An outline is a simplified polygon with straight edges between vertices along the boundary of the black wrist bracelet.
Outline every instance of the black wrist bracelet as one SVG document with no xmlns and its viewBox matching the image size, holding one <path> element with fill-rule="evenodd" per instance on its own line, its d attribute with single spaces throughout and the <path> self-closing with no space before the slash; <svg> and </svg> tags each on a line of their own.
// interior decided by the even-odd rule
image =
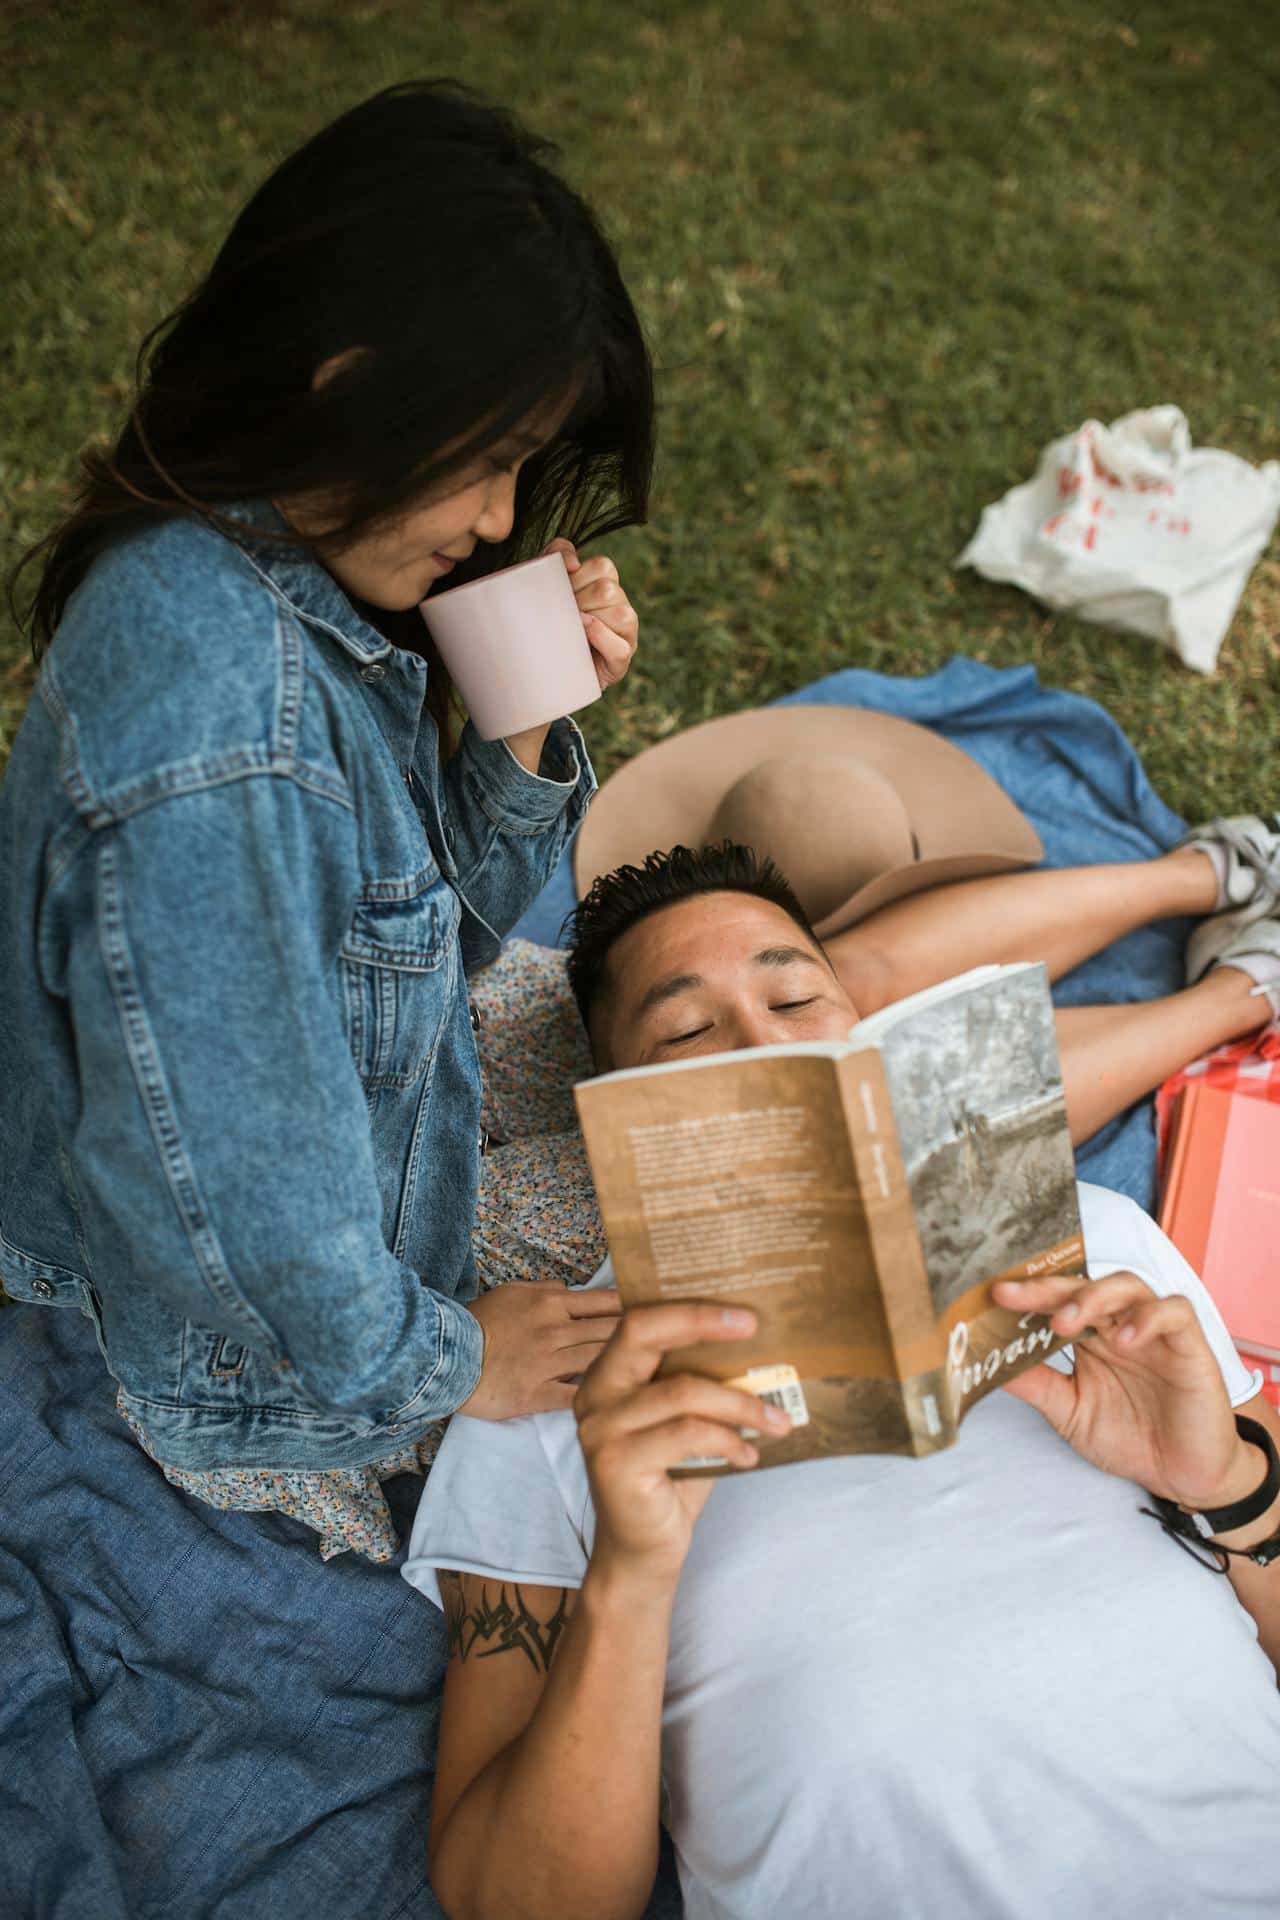
<svg viewBox="0 0 1280 1920">
<path fill-rule="evenodd" d="M 1243 1527 L 1267 1511 L 1280 1495 L 1280 1457 L 1266 1428 L 1245 1416 L 1235 1415 L 1235 1426 L 1240 1437 L 1263 1452 L 1267 1467 L 1262 1481 L 1254 1493 L 1226 1507 L 1198 1512 L 1187 1511 L 1174 1502 L 1155 1495 L 1148 1495 L 1154 1504 L 1139 1511 L 1155 1519 L 1170 1537 L 1209 1570 L 1227 1574 L 1230 1557 L 1244 1558 L 1263 1568 L 1280 1558 L 1280 1531 L 1249 1548 L 1230 1548 L 1213 1537 Z"/>
</svg>

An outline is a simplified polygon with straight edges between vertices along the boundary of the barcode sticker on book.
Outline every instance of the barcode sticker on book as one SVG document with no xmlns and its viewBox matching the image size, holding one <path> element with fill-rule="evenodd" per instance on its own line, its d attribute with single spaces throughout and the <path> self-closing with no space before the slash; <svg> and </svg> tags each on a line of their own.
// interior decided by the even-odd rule
<svg viewBox="0 0 1280 1920">
<path fill-rule="evenodd" d="M 724 1383 L 751 1393 L 770 1404 L 780 1408 L 790 1416 L 794 1429 L 809 1424 L 807 1405 L 798 1373 L 792 1365 L 778 1364 L 754 1368 Z M 723 1456 L 687 1456 L 678 1463 L 679 1468 L 685 1471 L 727 1467 L 729 1463 Z M 761 1437 L 757 1429 L 744 1427 L 740 1429 L 743 1438 L 753 1441 Z"/>
<path fill-rule="evenodd" d="M 755 1367 L 726 1383 L 754 1394 L 765 1402 L 781 1409 L 790 1416 L 794 1428 L 809 1424 L 808 1409 L 797 1370 L 787 1363 Z M 759 1437 L 753 1430 L 743 1429 L 744 1436 L 750 1438 Z"/>
</svg>

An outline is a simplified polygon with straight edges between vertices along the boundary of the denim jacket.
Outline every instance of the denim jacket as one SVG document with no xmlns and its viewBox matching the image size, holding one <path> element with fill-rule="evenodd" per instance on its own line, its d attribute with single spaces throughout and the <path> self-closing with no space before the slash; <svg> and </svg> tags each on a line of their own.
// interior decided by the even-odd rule
<svg viewBox="0 0 1280 1920">
<path fill-rule="evenodd" d="M 123 1399 L 160 1460 L 178 1467 L 336 1468 L 381 1458 L 467 1399 L 480 1375 L 482 1331 L 463 1305 L 476 1291 L 470 1241 L 478 1175 L 480 1075 L 464 976 L 487 961 L 550 873 L 595 788 L 576 728 L 557 721 L 538 777 L 468 726 L 446 766 L 424 700 L 427 666 L 366 624 L 328 573 L 298 549 L 233 541 L 191 518 L 122 540 L 97 560 L 69 604 L 15 743 L 0 800 L 0 1279 L 16 1300 L 78 1306 L 91 1317 Z"/>
</svg>

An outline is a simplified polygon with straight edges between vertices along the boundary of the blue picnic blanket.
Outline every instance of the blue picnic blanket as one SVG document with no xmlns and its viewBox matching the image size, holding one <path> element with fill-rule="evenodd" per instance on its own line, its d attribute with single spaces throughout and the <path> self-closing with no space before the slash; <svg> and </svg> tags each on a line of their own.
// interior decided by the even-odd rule
<svg viewBox="0 0 1280 1920">
<path fill-rule="evenodd" d="M 440 1920 L 425 1878 L 425 1835 L 444 1648 L 439 1617 L 397 1574 L 350 1555 L 322 1564 L 311 1532 L 280 1515 L 222 1514 L 180 1495 L 141 1453 L 113 1411 L 113 1394 L 89 1323 L 67 1310 L 10 1308 L 0 1311 L 0 1754 L 0 1850 L 11 1909 L 29 1920 L 204 1920 Z M 977 757 L 1034 819 L 1051 865 L 1141 858 L 1171 845 L 1182 825 L 1154 794 L 1120 729 L 1092 702 L 1040 687 L 1032 669 L 996 670 L 958 659 L 933 677 L 906 681 L 858 670 L 836 673 L 793 698 L 876 707 L 933 726 Z M 1142 999 L 1180 985 L 1183 927 L 1172 923 L 1131 935 L 1061 983 L 1061 1002 Z M 1152 1171 L 1151 1119 L 1142 1111 L 1115 1124 L 1080 1157 L 1087 1177 L 1149 1201 Z M 551 944 L 573 899 L 567 869 L 557 876 L 519 931 Z M 669 1854 L 650 1910 L 654 1920 L 680 1913 Z M 387 1486 L 396 1518 L 406 1526 L 422 1483 L 406 1477 Z"/>
</svg>

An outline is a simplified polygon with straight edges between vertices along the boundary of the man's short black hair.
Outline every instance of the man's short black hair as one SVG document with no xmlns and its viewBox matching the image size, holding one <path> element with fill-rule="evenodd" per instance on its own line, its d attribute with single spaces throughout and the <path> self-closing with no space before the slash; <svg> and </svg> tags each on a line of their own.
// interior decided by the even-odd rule
<svg viewBox="0 0 1280 1920">
<path fill-rule="evenodd" d="M 811 923 L 787 880 L 772 860 L 745 845 L 728 840 L 696 850 L 681 845 L 649 854 L 641 866 L 625 865 L 597 878 L 565 925 L 569 936 L 568 978 L 585 1025 L 603 986 L 608 954 L 616 941 L 649 914 L 704 893 L 726 891 L 752 895 L 781 907 L 811 940 L 815 938 Z"/>
</svg>

